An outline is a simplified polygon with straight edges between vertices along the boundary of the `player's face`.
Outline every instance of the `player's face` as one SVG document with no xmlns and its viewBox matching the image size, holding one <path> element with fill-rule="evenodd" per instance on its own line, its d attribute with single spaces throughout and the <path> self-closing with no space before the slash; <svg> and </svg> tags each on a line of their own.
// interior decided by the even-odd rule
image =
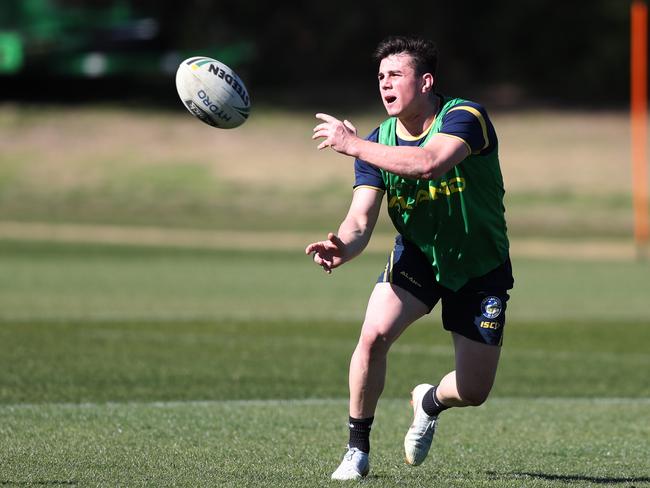
<svg viewBox="0 0 650 488">
<path fill-rule="evenodd" d="M 388 115 L 398 117 L 411 115 L 410 112 L 418 110 L 422 102 L 426 100 L 426 95 L 422 92 L 423 81 L 421 76 L 417 76 L 413 65 L 411 56 L 406 54 L 394 54 L 381 60 L 378 75 L 380 94 Z"/>
</svg>

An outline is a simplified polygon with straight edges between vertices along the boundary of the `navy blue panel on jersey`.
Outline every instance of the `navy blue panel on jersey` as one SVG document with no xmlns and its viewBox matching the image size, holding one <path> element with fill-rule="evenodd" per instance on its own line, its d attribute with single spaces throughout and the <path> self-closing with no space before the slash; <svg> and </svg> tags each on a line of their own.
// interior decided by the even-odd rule
<svg viewBox="0 0 650 488">
<path fill-rule="evenodd" d="M 356 158 L 355 163 L 355 180 L 354 187 L 363 186 L 371 186 L 385 191 L 385 186 L 379 169 L 367 162 Z M 418 146 L 426 136 L 426 132 L 421 139 L 413 140 L 405 140 L 397 137 L 397 146 Z M 373 142 L 378 142 L 379 132 L 379 128 L 375 128 L 366 139 L 367 140 Z"/>
<path fill-rule="evenodd" d="M 492 151 L 497 145 L 497 139 L 495 130 L 484 108 L 479 104 L 472 102 L 465 102 L 455 106 L 447 112 L 444 118 L 440 129 L 440 133 L 456 136 L 464 140 L 470 147 L 473 154 L 486 154 Z"/>
<path fill-rule="evenodd" d="M 363 160 L 355 159 L 355 180 L 354 187 L 363 186 L 369 186 L 383 190 L 385 190 L 384 182 L 379 169 Z M 377 128 L 366 137 L 366 140 L 373 142 L 378 142 L 379 132 L 379 128 Z"/>
</svg>

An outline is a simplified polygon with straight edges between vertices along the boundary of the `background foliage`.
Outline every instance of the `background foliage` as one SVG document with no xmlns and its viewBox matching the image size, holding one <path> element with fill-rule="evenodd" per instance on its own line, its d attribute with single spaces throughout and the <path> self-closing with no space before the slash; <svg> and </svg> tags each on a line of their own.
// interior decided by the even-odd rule
<svg viewBox="0 0 650 488">
<path fill-rule="evenodd" d="M 247 67 L 251 82 L 256 88 L 285 87 L 298 90 L 313 83 L 363 83 L 373 89 L 375 68 L 369 55 L 380 40 L 390 34 L 415 34 L 435 39 L 441 52 L 440 81 L 442 90 L 459 89 L 473 93 L 484 92 L 507 104 L 528 100 L 545 103 L 621 103 L 627 100 L 629 51 L 629 1 L 605 0 L 566 2 L 496 0 L 489 2 L 421 2 L 412 7 L 398 6 L 393 1 L 353 2 L 338 0 L 327 2 L 213 2 L 205 0 L 189 0 L 181 10 L 174 2 L 155 6 L 172 44 L 198 45 L 208 37 L 216 42 L 231 42 L 236 39 L 253 41 L 256 52 L 255 60 Z M 135 2 L 143 11 L 152 8 L 152 2 Z"/>
<path fill-rule="evenodd" d="M 489 2 L 424 2 L 404 8 L 391 1 L 357 2 L 334 0 L 327 2 L 232 2 L 201 0 L 158 2 L 151 0 L 122 0 L 83 2 L 72 0 L 6 0 L 0 8 L 0 30 L 29 32 L 38 38 L 29 52 L 41 55 L 30 67 L 32 88 L 37 87 L 49 59 L 64 54 L 57 63 L 64 66 L 68 57 L 83 49 L 133 51 L 139 49 L 163 53 L 194 52 L 229 59 L 234 48 L 239 54 L 231 59 L 259 101 L 299 105 L 311 99 L 342 103 L 373 101 L 375 67 L 370 55 L 379 41 L 390 34 L 416 34 L 436 40 L 440 50 L 440 89 L 508 106 L 518 106 L 523 103 L 610 106 L 624 104 L 628 98 L 629 2 L 618 0 L 596 0 L 589 2 L 565 2 L 496 0 Z M 145 76 L 138 70 L 148 62 L 143 58 L 129 67 L 133 75 L 119 83 L 102 84 L 95 80 L 95 90 L 85 90 L 85 96 L 105 94 L 141 96 L 168 82 L 168 75 L 152 77 L 138 85 L 133 82 Z M 134 19 L 154 19 L 156 28 L 146 40 L 127 38 Z M 0 96 L 8 98 L 28 91 L 23 79 Z M 36 11 L 45 11 L 47 16 L 37 22 L 27 21 Z M 46 99 L 57 95 L 56 89 L 40 95 Z M 160 104 L 168 100 L 163 95 L 155 98 Z M 82 43 L 74 40 L 85 30 Z M 46 41 L 48 34 L 56 33 L 54 40 Z"/>
</svg>

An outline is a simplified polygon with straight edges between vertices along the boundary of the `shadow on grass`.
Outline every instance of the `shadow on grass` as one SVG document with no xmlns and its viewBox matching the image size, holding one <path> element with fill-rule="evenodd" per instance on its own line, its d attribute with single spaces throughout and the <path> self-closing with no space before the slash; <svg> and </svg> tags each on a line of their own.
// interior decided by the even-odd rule
<svg viewBox="0 0 650 488">
<path fill-rule="evenodd" d="M 499 473 L 492 471 L 488 471 L 487 474 L 491 476 L 505 476 L 528 477 L 552 481 L 559 481 L 568 483 L 576 481 L 578 482 L 583 481 L 598 484 L 611 484 L 634 483 L 643 483 L 650 482 L 650 477 L 646 476 L 640 477 L 599 477 L 580 475 L 570 475 L 539 473 L 525 472 L 503 473 Z M 633 484 L 628 488 L 634 488 Z"/>
</svg>

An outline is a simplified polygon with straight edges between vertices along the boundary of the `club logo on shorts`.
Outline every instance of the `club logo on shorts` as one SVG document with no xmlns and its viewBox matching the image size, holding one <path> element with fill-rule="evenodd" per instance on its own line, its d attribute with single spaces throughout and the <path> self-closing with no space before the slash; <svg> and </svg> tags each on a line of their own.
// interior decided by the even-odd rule
<svg viewBox="0 0 650 488">
<path fill-rule="evenodd" d="M 489 319 L 497 318 L 501 313 L 502 309 L 502 305 L 501 300 L 497 297 L 493 296 L 489 296 L 482 301 L 481 306 L 481 311 L 483 316 Z"/>
</svg>

